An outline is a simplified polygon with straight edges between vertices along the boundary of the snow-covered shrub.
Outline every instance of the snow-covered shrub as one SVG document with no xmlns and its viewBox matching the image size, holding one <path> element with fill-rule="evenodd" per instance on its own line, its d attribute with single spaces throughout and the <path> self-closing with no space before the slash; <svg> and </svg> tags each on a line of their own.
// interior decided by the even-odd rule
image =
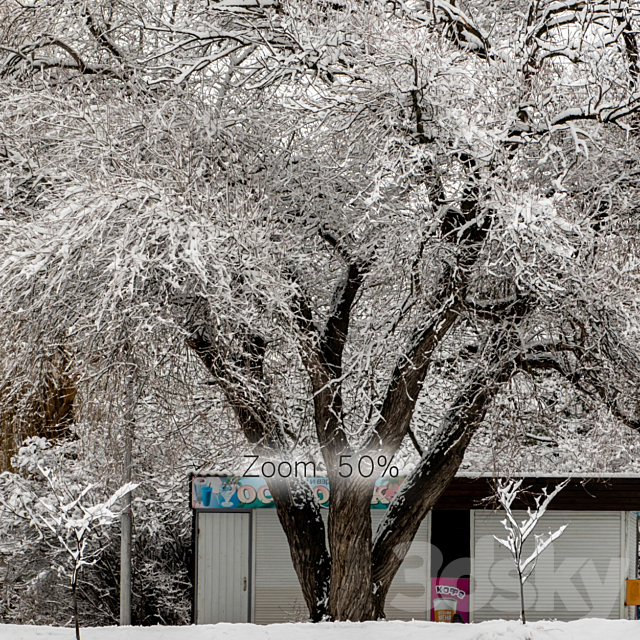
<svg viewBox="0 0 640 640">
<path fill-rule="evenodd" d="M 6 485 L 4 495 L 0 495 L 0 505 L 16 518 L 25 521 L 38 533 L 38 541 L 43 541 L 53 552 L 51 569 L 68 579 L 71 586 L 76 639 L 80 640 L 80 628 L 77 603 L 78 579 L 82 568 L 93 565 L 99 556 L 106 532 L 118 516 L 116 506 L 120 500 L 138 486 L 133 483 L 127 483 L 102 502 L 96 496 L 99 485 L 91 483 L 78 483 L 76 478 L 66 478 L 65 469 L 58 466 L 58 470 L 44 465 L 41 459 L 33 460 L 39 447 L 46 449 L 46 443 L 40 438 L 34 442 L 28 442 L 16 461 L 18 469 L 27 467 L 29 473 L 39 472 L 40 480 L 37 492 L 32 485 L 18 474 L 8 472 L 3 475 Z"/>
<path fill-rule="evenodd" d="M 187 482 L 185 477 L 174 477 L 163 481 L 158 479 L 152 488 L 147 482 L 142 496 L 134 504 L 133 609 L 132 615 L 134 624 L 148 625 L 155 624 L 178 625 L 191 623 L 192 586 L 189 571 L 191 564 L 191 512 L 185 499 Z"/>
<path fill-rule="evenodd" d="M 189 624 L 191 620 L 192 585 L 189 573 L 191 558 L 191 513 L 185 499 L 186 479 L 177 477 L 163 480 L 151 478 L 136 490 L 137 496 L 133 503 L 132 598 L 132 625 L 176 625 Z M 115 528 L 113 538 L 103 551 L 100 560 L 85 573 L 85 589 L 86 599 L 94 604 L 96 614 L 102 606 L 105 610 L 101 615 L 110 624 L 117 624 L 119 619 L 119 591 L 120 533 L 119 528 Z"/>
<path fill-rule="evenodd" d="M 27 439 L 12 460 L 13 472 L 5 472 L 0 477 L 0 496 L 2 504 L 0 514 L 0 536 L 2 540 L 0 568 L 3 585 L 2 617 L 6 621 L 41 623 L 67 624 L 73 620 L 73 611 L 69 590 L 69 583 L 65 576 L 71 569 L 70 564 L 71 559 L 60 545 L 51 544 L 34 525 L 34 519 L 29 513 L 47 513 L 44 504 L 56 501 L 46 477 L 39 469 L 50 469 L 63 476 L 70 490 L 80 490 L 88 482 L 88 477 L 77 463 L 77 442 L 66 442 L 53 446 L 44 438 L 35 437 Z M 99 539 L 91 540 L 90 553 L 105 545 L 105 540 L 102 534 Z M 84 607 L 80 604 L 79 609 L 82 615 Z"/>
<path fill-rule="evenodd" d="M 69 487 L 80 490 L 88 484 L 101 480 L 102 467 L 97 465 L 79 440 L 53 444 L 43 438 L 29 438 L 12 459 L 13 472 L 5 472 L 0 477 L 0 497 L 5 504 L 0 513 L 0 620 L 6 622 L 69 625 L 74 621 L 69 582 L 65 575 L 71 569 L 70 558 L 60 548 L 46 543 L 25 517 L 28 510 L 37 508 L 38 496 L 46 500 L 50 492 L 46 478 L 38 468 L 54 469 Z M 149 474 L 138 490 L 133 505 L 134 516 L 132 620 L 134 624 L 184 624 L 190 622 L 191 590 L 189 567 L 191 542 L 190 511 L 184 498 L 186 477 L 155 478 Z M 107 529 L 101 529 L 86 549 L 92 561 L 79 576 L 77 589 L 79 617 L 83 626 L 117 624 L 119 616 L 119 573 L 120 537 L 119 524 Z M 103 486 L 104 497 L 113 492 Z"/>
</svg>

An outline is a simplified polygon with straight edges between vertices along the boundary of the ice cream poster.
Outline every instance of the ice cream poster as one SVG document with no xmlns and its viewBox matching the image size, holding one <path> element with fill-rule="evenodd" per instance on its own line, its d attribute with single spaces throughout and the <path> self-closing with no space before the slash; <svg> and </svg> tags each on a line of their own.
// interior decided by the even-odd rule
<svg viewBox="0 0 640 640">
<path fill-rule="evenodd" d="M 235 476 L 220 477 L 214 476 L 201 476 L 192 478 L 192 508 L 230 509 L 268 507 L 273 506 L 273 501 L 266 484 L 261 478 L 243 478 Z"/>
<path fill-rule="evenodd" d="M 458 615 L 462 618 L 461 622 L 469 623 L 469 579 L 441 578 L 432 578 L 431 588 L 430 621 L 447 622 L 455 622 Z"/>
</svg>

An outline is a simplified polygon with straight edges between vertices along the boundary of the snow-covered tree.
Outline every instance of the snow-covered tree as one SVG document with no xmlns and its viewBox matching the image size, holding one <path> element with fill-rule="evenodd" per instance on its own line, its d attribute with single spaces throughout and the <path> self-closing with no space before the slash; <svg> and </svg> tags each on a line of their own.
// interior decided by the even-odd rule
<svg viewBox="0 0 640 640">
<path fill-rule="evenodd" d="M 79 574 L 82 568 L 95 562 L 100 552 L 100 547 L 92 543 L 101 530 L 113 524 L 119 516 L 119 512 L 113 510 L 118 501 L 138 486 L 133 482 L 121 487 L 103 502 L 97 502 L 93 497 L 94 486 L 89 484 L 84 487 L 69 483 L 55 473 L 53 469 L 45 467 L 38 461 L 36 467 L 46 482 L 46 494 L 42 496 L 33 494 L 26 483 L 22 482 L 19 476 L 7 472 L 3 474 L 4 490 L 0 495 L 0 504 L 14 516 L 25 519 L 37 530 L 39 535 L 46 543 L 57 546 L 66 553 L 71 562 L 69 577 L 72 592 L 76 638 L 80 640 L 80 631 L 77 601 L 77 590 Z M 66 563 L 58 563 L 58 570 L 65 572 Z"/>
<path fill-rule="evenodd" d="M 523 494 L 522 480 L 512 480 L 505 482 L 498 480 L 495 493 L 498 502 L 505 512 L 506 517 L 501 522 L 509 534 L 505 540 L 494 536 L 495 540 L 509 551 L 513 559 L 519 579 L 521 608 L 521 621 L 526 624 L 526 609 L 524 593 L 524 584 L 535 568 L 538 558 L 547 547 L 562 535 L 568 525 L 564 525 L 554 532 L 550 532 L 546 538 L 543 534 L 534 534 L 535 540 L 535 546 L 533 552 L 527 557 L 523 557 L 524 546 L 526 541 L 534 531 L 540 519 L 546 511 L 552 499 L 568 484 L 569 480 L 564 481 L 556 486 L 552 492 L 548 494 L 545 486 L 541 495 L 535 496 L 535 509 L 527 508 L 527 519 L 519 523 L 513 513 L 512 506 L 515 499 Z"/>
<path fill-rule="evenodd" d="M 550 379 L 637 431 L 638 251 L 635 228 L 640 191 L 638 181 L 636 8 L 628 3 L 517 3 L 502 7 L 471 1 L 466 8 L 439 3 L 273 2 L 275 3 L 142 4 L 16 6 L 6 29 L 0 126 L 4 191 L 0 205 L 0 301 L 4 394 L 19 406 L 30 390 L 12 380 L 29 380 L 34 349 L 56 345 L 72 354 L 81 397 L 83 383 L 122 369 L 124 344 L 132 342 L 149 372 L 168 361 L 186 367 L 185 343 L 204 367 L 186 380 L 202 387 L 206 402 L 224 402 L 228 419 L 210 436 L 238 442 L 266 459 L 322 461 L 331 484 L 327 548 L 319 506 L 306 483 L 296 478 L 268 480 L 312 620 L 383 617 L 386 592 L 423 518 L 453 478 L 477 429 L 501 406 L 528 406 L 516 383 Z M 420 456 L 374 537 L 371 532 L 370 494 L 385 465 L 359 466 L 358 461 L 402 458 L 414 446 Z"/>
</svg>

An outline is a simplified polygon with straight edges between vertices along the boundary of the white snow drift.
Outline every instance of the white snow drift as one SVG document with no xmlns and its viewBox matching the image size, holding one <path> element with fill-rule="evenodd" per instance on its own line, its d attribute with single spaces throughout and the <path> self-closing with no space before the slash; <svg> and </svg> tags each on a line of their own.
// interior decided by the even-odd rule
<svg viewBox="0 0 640 640">
<path fill-rule="evenodd" d="M 640 621 L 585 619 L 571 622 L 543 621 L 523 625 L 517 621 L 494 621 L 477 624 L 450 624 L 426 622 L 408 622 L 324 623 L 316 624 L 302 623 L 261 626 L 250 624 L 229 624 L 205 625 L 178 627 L 123 627 L 87 628 L 82 631 L 82 640 L 638 640 L 640 636 Z M 0 625 L 0 640 L 72 640 L 74 633 L 73 628 L 34 626 Z"/>
</svg>

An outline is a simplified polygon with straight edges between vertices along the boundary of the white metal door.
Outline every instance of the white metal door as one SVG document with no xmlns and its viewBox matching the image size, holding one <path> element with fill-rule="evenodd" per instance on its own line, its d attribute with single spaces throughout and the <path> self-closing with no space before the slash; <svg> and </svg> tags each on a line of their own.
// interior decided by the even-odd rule
<svg viewBox="0 0 640 640">
<path fill-rule="evenodd" d="M 220 622 L 249 622 L 250 566 L 250 513 L 209 513 L 199 512 L 197 522 L 197 578 L 196 623 L 201 624 L 208 624 Z"/>
</svg>

